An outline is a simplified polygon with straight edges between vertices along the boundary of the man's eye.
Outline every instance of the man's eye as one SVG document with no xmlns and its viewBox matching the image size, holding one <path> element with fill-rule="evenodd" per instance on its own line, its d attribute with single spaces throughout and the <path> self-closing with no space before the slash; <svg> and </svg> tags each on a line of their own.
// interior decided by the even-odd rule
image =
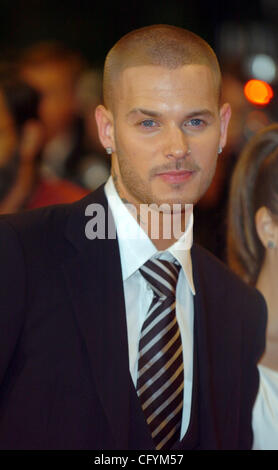
<svg viewBox="0 0 278 470">
<path fill-rule="evenodd" d="M 141 126 L 145 128 L 151 128 L 156 126 L 157 124 L 154 120 L 150 120 L 149 118 L 149 120 L 145 120 L 140 123 Z"/>
<path fill-rule="evenodd" d="M 199 127 L 204 124 L 204 121 L 201 119 L 196 118 L 192 119 L 186 124 L 192 127 Z"/>
</svg>

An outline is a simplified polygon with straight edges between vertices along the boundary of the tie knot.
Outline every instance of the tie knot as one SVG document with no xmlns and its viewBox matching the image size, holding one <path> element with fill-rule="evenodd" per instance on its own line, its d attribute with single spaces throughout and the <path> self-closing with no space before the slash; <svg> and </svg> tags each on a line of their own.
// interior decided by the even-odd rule
<svg viewBox="0 0 278 470">
<path fill-rule="evenodd" d="M 177 265 L 173 262 L 168 261 L 155 258 L 146 262 L 139 270 L 142 275 L 151 287 L 155 294 L 161 297 L 168 297 L 172 296 L 175 297 L 176 291 L 176 286 L 180 268 L 180 265 Z"/>
</svg>

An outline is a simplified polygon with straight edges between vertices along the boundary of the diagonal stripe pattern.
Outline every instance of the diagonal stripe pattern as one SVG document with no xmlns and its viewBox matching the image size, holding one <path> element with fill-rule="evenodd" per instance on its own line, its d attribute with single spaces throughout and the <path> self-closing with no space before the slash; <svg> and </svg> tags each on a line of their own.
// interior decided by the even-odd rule
<svg viewBox="0 0 278 470">
<path fill-rule="evenodd" d="M 140 268 L 140 272 L 152 288 L 154 296 L 141 331 L 139 346 L 137 393 L 147 422 L 149 426 L 157 450 L 170 449 L 179 440 L 180 434 L 183 404 L 183 389 L 184 385 L 183 360 L 181 337 L 176 317 L 176 285 L 180 267 L 166 260 L 153 259 L 148 261 Z"/>
</svg>

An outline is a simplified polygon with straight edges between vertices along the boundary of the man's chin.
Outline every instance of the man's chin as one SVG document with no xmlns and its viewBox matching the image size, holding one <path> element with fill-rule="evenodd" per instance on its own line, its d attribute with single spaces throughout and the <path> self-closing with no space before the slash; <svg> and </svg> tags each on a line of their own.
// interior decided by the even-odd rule
<svg viewBox="0 0 278 470">
<path fill-rule="evenodd" d="M 147 211 L 150 212 L 157 212 L 165 214 L 182 214 L 186 212 L 186 207 L 188 207 L 188 204 L 193 204 L 191 203 L 186 203 L 182 201 L 173 201 L 167 202 L 163 200 L 158 200 L 154 202 L 140 204 L 140 208 L 141 212 Z"/>
<path fill-rule="evenodd" d="M 162 205 L 161 210 L 163 210 L 163 206 L 165 206 L 165 210 L 167 210 L 167 206 L 170 207 L 171 212 L 174 211 L 179 210 L 179 206 L 184 208 L 187 204 L 195 204 L 196 200 L 196 198 L 192 197 L 192 195 L 189 197 L 171 197 L 169 194 L 169 197 L 159 198 L 154 197 L 152 202 L 148 202 L 148 204 L 154 204 L 158 206 L 158 207 Z"/>
</svg>

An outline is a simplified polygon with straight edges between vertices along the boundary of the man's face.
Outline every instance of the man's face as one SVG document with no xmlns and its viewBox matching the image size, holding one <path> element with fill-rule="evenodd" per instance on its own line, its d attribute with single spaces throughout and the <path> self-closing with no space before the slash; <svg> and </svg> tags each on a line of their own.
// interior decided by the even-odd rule
<svg viewBox="0 0 278 470">
<path fill-rule="evenodd" d="M 106 127 L 106 133 L 111 138 L 110 145 L 113 149 L 112 162 L 112 172 L 120 195 L 132 203 L 181 204 L 197 202 L 207 189 L 215 172 L 219 146 L 225 146 L 226 131 L 230 115 L 230 107 L 226 104 L 219 110 L 218 95 L 213 74 L 206 65 L 188 65 L 172 70 L 156 66 L 143 66 L 125 69 L 121 76 L 114 94 L 113 110 L 111 114 L 111 125 Z M 107 141 L 101 139 L 105 146 Z"/>
</svg>

